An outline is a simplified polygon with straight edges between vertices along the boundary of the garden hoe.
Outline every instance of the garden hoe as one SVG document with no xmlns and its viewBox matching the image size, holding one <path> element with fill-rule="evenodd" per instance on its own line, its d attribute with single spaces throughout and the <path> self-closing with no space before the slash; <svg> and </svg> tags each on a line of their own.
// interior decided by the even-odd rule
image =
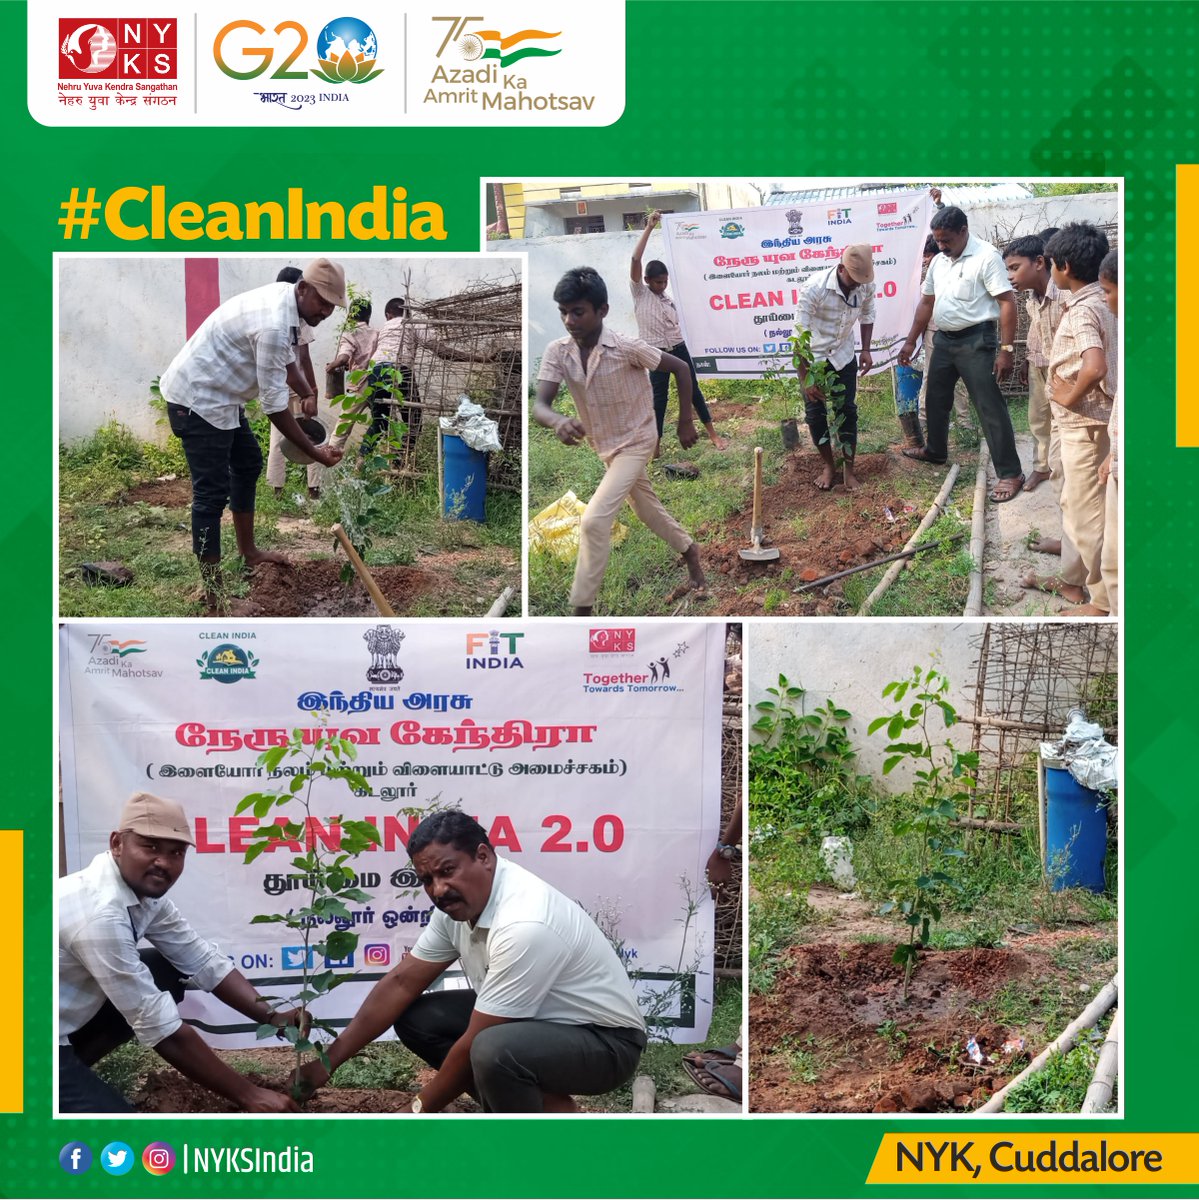
<svg viewBox="0 0 1199 1200">
<path fill-rule="evenodd" d="M 762 548 L 761 543 L 763 534 L 761 508 L 762 447 L 755 447 L 753 506 L 752 524 L 750 533 L 752 544 L 750 548 L 739 550 L 741 559 L 753 562 L 764 562 L 777 560 L 780 556 L 778 548 Z"/>
</svg>

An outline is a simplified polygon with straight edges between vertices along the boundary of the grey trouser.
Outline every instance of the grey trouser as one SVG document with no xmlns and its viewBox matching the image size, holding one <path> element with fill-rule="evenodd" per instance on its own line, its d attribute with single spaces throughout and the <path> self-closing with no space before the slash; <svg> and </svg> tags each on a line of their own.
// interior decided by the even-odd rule
<svg viewBox="0 0 1199 1200">
<path fill-rule="evenodd" d="M 596 1095 L 618 1088 L 632 1078 L 647 1040 L 641 1029 L 568 1024 L 537 1020 L 518 1020 L 490 1027 L 477 1034 L 471 1045 L 472 1091 L 486 1112 L 543 1112 L 543 1093 L 571 1095 Z M 440 1068 L 451 1048 L 466 1031 L 474 1011 L 476 995 L 471 989 L 424 994 L 412 1003 L 395 1024 L 395 1031 L 405 1046 L 435 1068 Z"/>
</svg>

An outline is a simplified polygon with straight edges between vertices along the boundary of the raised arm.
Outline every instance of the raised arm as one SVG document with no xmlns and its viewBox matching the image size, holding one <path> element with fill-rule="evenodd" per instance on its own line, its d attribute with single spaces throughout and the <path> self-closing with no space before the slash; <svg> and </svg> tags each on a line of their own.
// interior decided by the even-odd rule
<svg viewBox="0 0 1199 1200">
<path fill-rule="evenodd" d="M 647 246 L 650 235 L 660 222 L 661 214 L 659 210 L 653 210 L 647 217 L 643 231 L 634 249 L 631 261 L 630 277 L 633 282 L 638 283 L 642 281 L 642 259 Z"/>
</svg>

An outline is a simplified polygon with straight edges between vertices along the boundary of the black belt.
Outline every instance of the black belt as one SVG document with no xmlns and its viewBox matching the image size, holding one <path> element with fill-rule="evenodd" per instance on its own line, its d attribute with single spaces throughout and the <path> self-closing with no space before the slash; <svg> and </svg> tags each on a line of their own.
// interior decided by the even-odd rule
<svg viewBox="0 0 1199 1200">
<path fill-rule="evenodd" d="M 977 331 L 983 329 L 994 329 L 997 323 L 994 319 L 969 326 L 959 330 L 950 330 L 939 328 L 935 331 L 939 334 L 942 333 L 951 338 L 962 337 L 972 334 Z"/>
</svg>

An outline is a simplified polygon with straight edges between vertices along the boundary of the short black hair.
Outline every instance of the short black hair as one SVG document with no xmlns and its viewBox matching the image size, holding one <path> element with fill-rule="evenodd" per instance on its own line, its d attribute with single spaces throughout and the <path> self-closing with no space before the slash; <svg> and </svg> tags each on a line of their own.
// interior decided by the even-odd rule
<svg viewBox="0 0 1199 1200">
<path fill-rule="evenodd" d="M 1119 258 L 1117 249 L 1111 249 L 1103 259 L 1099 268 L 1099 277 L 1113 284 L 1119 284 Z"/>
<path fill-rule="evenodd" d="M 1003 256 L 1005 260 L 1010 257 L 1023 257 L 1031 260 L 1044 256 L 1045 250 L 1043 239 L 1037 235 L 1027 235 L 1022 237 L 1015 239 L 1006 246 L 1003 252 Z"/>
<path fill-rule="evenodd" d="M 276 282 L 280 282 L 293 284 L 299 281 L 302 277 L 303 273 L 300 268 L 293 266 L 286 266 L 281 268 L 276 277 Z"/>
<path fill-rule="evenodd" d="M 940 249 L 934 237 L 931 234 L 927 236 L 923 249 L 923 255 L 935 255 L 940 253 Z"/>
<path fill-rule="evenodd" d="M 1047 245 L 1052 236 L 1059 231 L 1059 227 L 1049 227 L 1041 231 L 1036 235 L 1043 243 Z"/>
<path fill-rule="evenodd" d="M 646 278 L 656 278 L 661 276 L 668 275 L 668 269 L 664 263 L 660 260 L 652 260 L 646 264 L 644 272 Z"/>
<path fill-rule="evenodd" d="M 385 317 L 391 319 L 404 313 L 406 308 L 404 298 L 394 297 L 387 301 L 385 308 Z"/>
<path fill-rule="evenodd" d="M 946 206 L 936 211 L 930 222 L 930 228 L 934 230 L 947 229 L 951 231 L 959 231 L 968 227 L 968 220 L 964 211 L 955 206 Z"/>
<path fill-rule="evenodd" d="M 352 301 L 349 314 L 350 318 L 354 320 L 369 323 L 373 312 L 372 303 L 369 298 L 360 298 Z"/>
<path fill-rule="evenodd" d="M 486 832 L 479 823 L 458 809 L 450 809 L 434 813 L 422 820 L 409 836 L 407 849 L 411 858 L 434 843 L 449 845 L 462 852 L 473 855 L 480 844 L 492 847 Z"/>
<path fill-rule="evenodd" d="M 1059 270 L 1064 270 L 1068 263 L 1071 275 L 1084 283 L 1092 283 L 1098 279 L 1100 265 L 1110 248 L 1106 235 L 1096 226 L 1087 222 L 1077 222 L 1068 224 L 1055 233 L 1045 248 L 1045 252 Z"/>
<path fill-rule="evenodd" d="M 592 267 L 578 267 L 567 271 L 560 279 L 553 292 L 553 300 L 560 305 L 581 301 L 588 301 L 596 309 L 608 303 L 608 290 L 602 277 Z"/>
</svg>

